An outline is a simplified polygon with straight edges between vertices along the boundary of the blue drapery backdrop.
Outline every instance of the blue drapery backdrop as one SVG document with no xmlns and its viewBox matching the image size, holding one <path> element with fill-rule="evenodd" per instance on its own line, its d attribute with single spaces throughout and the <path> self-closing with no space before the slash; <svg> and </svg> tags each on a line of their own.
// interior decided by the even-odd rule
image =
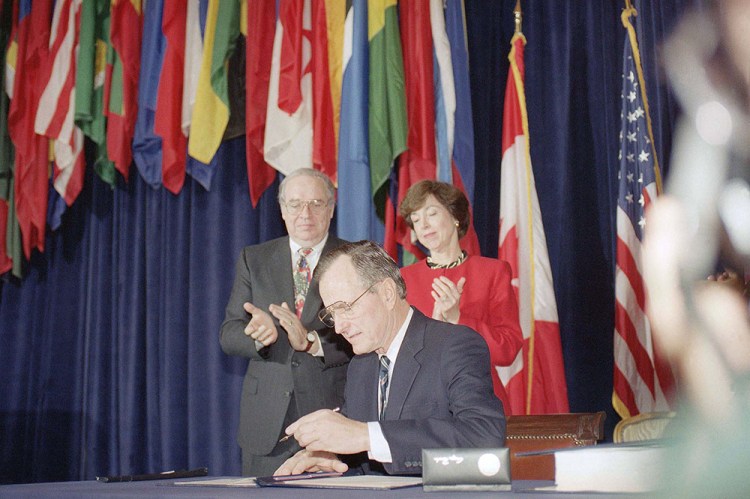
<svg viewBox="0 0 750 499">
<path fill-rule="evenodd" d="M 224 355 L 219 348 L 218 332 L 233 278 L 234 262 L 241 248 L 285 233 L 276 201 L 277 182 L 264 195 L 256 210 L 249 203 L 243 137 L 225 142 L 219 150 L 218 169 L 210 193 L 190 178 L 180 195 L 149 187 L 137 173 L 113 190 L 89 172 L 82 195 L 64 216 L 60 230 L 47 234 L 45 253 L 34 255 L 23 280 L 0 282 L 0 483 L 89 479 L 98 475 L 138 473 L 207 466 L 211 475 L 240 475 L 240 452 L 235 440 L 241 383 L 246 361 Z M 625 32 L 620 20 L 621 2 L 539 0 L 523 3 L 526 50 L 526 84 L 532 159 L 549 248 L 559 314 L 571 411 L 607 411 L 610 430 L 616 417 L 611 409 L 613 346 L 615 214 L 622 55 Z M 502 110 L 515 0 L 474 0 L 466 2 L 476 149 L 475 223 L 484 255 L 497 256 Z M 659 45 L 692 1 L 635 2 L 640 11 L 636 20 L 659 160 L 666 171 L 676 110 L 657 63 Z"/>
</svg>

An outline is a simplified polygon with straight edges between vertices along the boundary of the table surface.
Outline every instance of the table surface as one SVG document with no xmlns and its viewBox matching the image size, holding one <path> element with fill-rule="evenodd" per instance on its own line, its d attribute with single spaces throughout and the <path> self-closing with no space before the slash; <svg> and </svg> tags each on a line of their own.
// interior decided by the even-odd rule
<svg viewBox="0 0 750 499">
<path fill-rule="evenodd" d="M 182 481 L 194 481 L 198 479 L 185 479 L 183 480 L 158 480 L 134 482 L 106 483 L 96 481 L 58 482 L 27 484 L 0 485 L 0 498 L 19 498 L 26 497 L 35 499 L 52 498 L 70 498 L 91 497 L 120 498 L 138 497 L 237 498 L 259 497 L 268 498 L 294 498 L 298 497 L 328 499 L 355 497 L 359 498 L 398 499 L 421 497 L 436 499 L 451 498 L 461 495 L 475 499 L 506 497 L 572 497 L 571 493 L 534 490 L 539 487 L 551 486 L 554 482 L 542 481 L 514 481 L 510 492 L 462 492 L 452 491 L 424 492 L 421 486 L 389 490 L 318 489 L 271 487 L 232 487 L 181 485 L 175 483 Z M 623 494 L 573 494 L 577 497 L 621 497 Z M 214 480 L 222 477 L 206 477 L 199 480 Z"/>
</svg>

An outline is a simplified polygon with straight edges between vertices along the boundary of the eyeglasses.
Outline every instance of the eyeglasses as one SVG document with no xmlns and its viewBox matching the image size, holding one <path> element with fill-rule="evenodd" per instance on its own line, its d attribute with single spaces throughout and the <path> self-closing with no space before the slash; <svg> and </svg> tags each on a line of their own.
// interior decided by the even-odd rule
<svg viewBox="0 0 750 499">
<path fill-rule="evenodd" d="M 325 308 L 318 313 L 318 318 L 328 327 L 335 327 L 335 316 L 339 314 L 345 315 L 351 313 L 353 307 L 357 302 L 359 300 L 373 288 L 378 283 L 374 283 L 361 294 L 351 302 L 349 303 L 342 301 L 338 301 Z"/>
<path fill-rule="evenodd" d="M 331 201 L 318 199 L 306 200 L 293 199 L 284 203 L 284 204 L 288 212 L 292 215 L 296 215 L 302 212 L 306 206 L 313 214 L 321 214 L 327 207 Z"/>
</svg>

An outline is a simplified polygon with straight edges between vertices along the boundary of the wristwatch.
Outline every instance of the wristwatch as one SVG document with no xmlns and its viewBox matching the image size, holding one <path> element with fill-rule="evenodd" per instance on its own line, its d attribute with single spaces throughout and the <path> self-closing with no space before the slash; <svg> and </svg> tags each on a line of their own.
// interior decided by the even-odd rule
<svg viewBox="0 0 750 499">
<path fill-rule="evenodd" d="M 309 331 L 306 336 L 308 343 L 304 351 L 305 352 L 309 352 L 312 347 L 315 343 L 317 336 L 315 332 L 313 331 Z"/>
</svg>

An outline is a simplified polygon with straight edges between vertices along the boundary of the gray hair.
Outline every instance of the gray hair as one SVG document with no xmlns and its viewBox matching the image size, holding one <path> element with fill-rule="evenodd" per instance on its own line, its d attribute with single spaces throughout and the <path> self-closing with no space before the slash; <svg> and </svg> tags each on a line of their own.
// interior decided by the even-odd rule
<svg viewBox="0 0 750 499">
<path fill-rule="evenodd" d="M 307 176 L 321 180 L 324 184 L 327 191 L 328 191 L 329 197 L 328 201 L 335 203 L 335 195 L 336 191 L 334 186 L 329 177 L 320 171 L 310 168 L 299 168 L 286 175 L 279 186 L 278 195 L 278 200 L 280 204 L 285 202 L 284 193 L 287 181 L 293 178 L 301 176 Z"/>
<path fill-rule="evenodd" d="M 406 299 L 406 286 L 397 264 L 385 251 L 382 247 L 366 239 L 362 241 L 347 243 L 336 248 L 322 256 L 315 270 L 315 276 L 319 281 L 329 269 L 334 261 L 343 256 L 350 257 L 354 268 L 363 286 L 367 287 L 389 278 L 394 281 L 398 289 L 400 299 Z"/>
</svg>

